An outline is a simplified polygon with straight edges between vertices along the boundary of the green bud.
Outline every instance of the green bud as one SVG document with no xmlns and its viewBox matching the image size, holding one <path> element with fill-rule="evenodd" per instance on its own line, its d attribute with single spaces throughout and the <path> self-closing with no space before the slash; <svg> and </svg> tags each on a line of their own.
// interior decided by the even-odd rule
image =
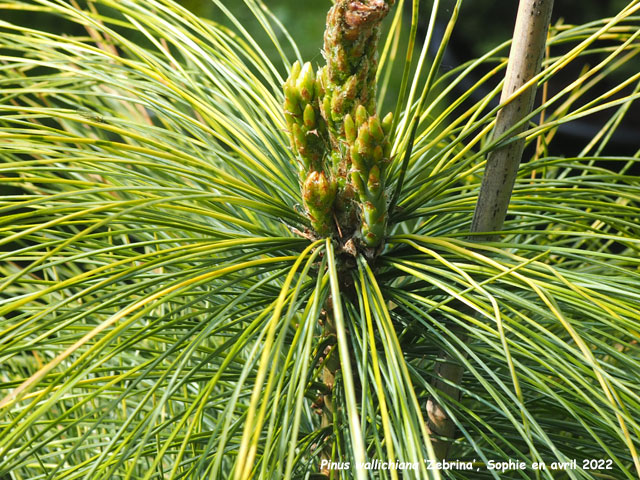
<svg viewBox="0 0 640 480">
<path fill-rule="evenodd" d="M 366 192 L 361 174 L 361 172 L 357 170 L 351 170 L 351 179 L 354 186 L 361 199 L 365 196 Z"/>
<path fill-rule="evenodd" d="M 306 102 L 310 102 L 313 98 L 313 94 L 315 93 L 315 78 L 313 70 L 310 62 L 306 62 L 302 68 L 298 77 L 295 85 L 300 95 Z"/>
<path fill-rule="evenodd" d="M 314 230 L 321 236 L 327 236 L 331 235 L 333 228 L 333 224 L 332 209 L 336 194 L 336 186 L 335 182 L 328 180 L 323 172 L 311 171 L 307 177 L 303 185 L 303 199 L 309 215 Z"/>
<path fill-rule="evenodd" d="M 306 204 L 314 208 L 317 203 L 317 189 L 316 185 L 318 182 L 318 178 L 319 172 L 315 171 L 311 171 L 306 178 L 303 187 L 303 198 Z"/>
<path fill-rule="evenodd" d="M 304 184 L 304 191 L 305 199 L 308 205 L 316 209 L 321 209 L 333 203 L 335 195 L 335 186 L 328 180 L 323 172 L 312 171 L 309 174 Z"/>
<path fill-rule="evenodd" d="M 343 92 L 346 99 L 352 100 L 356 97 L 358 82 L 358 78 L 356 74 L 349 77 L 343 88 Z"/>
<path fill-rule="evenodd" d="M 321 98 L 325 95 L 325 90 L 321 83 L 319 77 L 318 79 L 318 74 L 316 74 L 316 80 L 314 86 L 314 98 Z"/>
<path fill-rule="evenodd" d="M 389 136 L 393 121 L 393 114 L 394 113 L 390 112 L 383 118 L 382 123 L 382 128 L 385 134 Z"/>
<path fill-rule="evenodd" d="M 293 116 L 297 116 L 301 114 L 299 103 L 295 97 L 285 96 L 284 108 L 285 112 Z"/>
<path fill-rule="evenodd" d="M 386 228 L 386 212 L 382 209 L 378 209 L 371 201 L 364 201 L 362 207 L 362 226 L 361 230 L 363 242 L 370 247 L 377 247 L 383 239 Z"/>
<path fill-rule="evenodd" d="M 373 162 L 374 165 L 380 165 L 382 161 L 383 157 L 383 148 L 379 145 L 377 145 L 373 150 L 372 154 Z"/>
<path fill-rule="evenodd" d="M 351 148 L 350 152 L 352 165 L 354 169 L 361 170 L 365 170 L 366 166 L 362 157 L 359 150 L 358 143 L 355 143 L 353 147 Z"/>
<path fill-rule="evenodd" d="M 297 59 L 292 65 L 290 76 L 288 81 L 293 84 L 296 80 L 301 70 L 301 66 L 299 61 Z"/>
<path fill-rule="evenodd" d="M 297 151 L 300 155 L 304 156 L 306 152 L 306 141 L 305 134 L 302 129 L 300 125 L 295 122 L 292 126 L 292 134 L 295 141 L 295 146 Z"/>
<path fill-rule="evenodd" d="M 285 95 L 285 98 L 291 100 L 295 100 L 297 96 L 297 89 L 295 88 L 295 84 L 292 84 L 288 79 L 283 85 L 283 91 Z"/>
<path fill-rule="evenodd" d="M 346 114 L 343 121 L 345 136 L 346 139 L 349 144 L 353 144 L 356 138 L 357 132 L 354 121 L 350 114 Z"/>
<path fill-rule="evenodd" d="M 304 125 L 308 128 L 306 129 L 312 130 L 316 128 L 316 116 L 314 107 L 310 104 L 307 104 L 304 110 L 303 115 L 303 119 Z"/>
<path fill-rule="evenodd" d="M 338 91 L 334 91 L 331 101 L 331 118 L 335 121 L 339 121 L 342 116 L 342 107 L 344 98 Z"/>
<path fill-rule="evenodd" d="M 368 121 L 369 125 L 369 130 L 372 136 L 378 143 L 382 143 L 384 140 L 384 133 L 379 120 L 377 116 L 371 116 Z"/>
<path fill-rule="evenodd" d="M 356 144 L 358 145 L 358 149 L 359 153 L 365 157 L 370 157 L 372 152 L 372 141 L 367 122 L 358 129 L 358 134 Z"/>
<path fill-rule="evenodd" d="M 368 115 L 366 108 L 362 105 L 358 105 L 355 115 L 356 124 L 357 128 L 359 128 L 367 121 Z"/>
<path fill-rule="evenodd" d="M 379 192 L 381 184 L 380 181 L 380 170 L 378 166 L 374 165 L 371 169 L 369 173 L 369 177 L 367 183 L 367 187 L 371 193 L 375 195 Z"/>
<path fill-rule="evenodd" d="M 331 118 L 331 96 L 329 92 L 326 92 L 321 104 L 321 112 L 323 116 L 328 123 Z"/>
</svg>

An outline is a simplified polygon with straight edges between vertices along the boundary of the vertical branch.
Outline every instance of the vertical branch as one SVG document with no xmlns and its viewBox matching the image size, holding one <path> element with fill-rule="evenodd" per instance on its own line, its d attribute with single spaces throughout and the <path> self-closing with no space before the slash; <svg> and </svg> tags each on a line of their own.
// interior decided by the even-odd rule
<svg viewBox="0 0 640 480">
<path fill-rule="evenodd" d="M 539 71 L 544 53 L 547 34 L 553 4 L 553 0 L 521 0 L 519 6 L 510 54 L 501 99 L 504 106 L 498 113 L 493 138 L 498 140 L 510 131 L 512 135 L 517 135 L 526 129 L 525 123 L 516 129 L 512 129 L 531 113 L 536 91 L 536 85 L 532 84 L 522 89 Z M 524 139 L 518 139 L 494 150 L 489 155 L 471 227 L 471 233 L 494 232 L 502 229 L 520 161 L 524 148 Z M 493 240 L 496 236 L 490 235 L 479 236 L 479 240 Z"/>
<path fill-rule="evenodd" d="M 544 53 L 553 0 L 520 0 L 506 74 L 501 97 L 503 108 L 499 111 L 493 135 L 493 139 L 519 134 L 526 128 L 526 124 L 513 128 L 531 113 L 536 93 L 536 84 L 525 86 L 539 71 Z M 488 159 L 471 227 L 471 233 L 488 233 L 473 237 L 477 240 L 489 241 L 496 238 L 491 233 L 502 229 L 520 161 L 524 148 L 524 139 L 518 139 L 491 152 Z M 459 400 L 461 383 L 464 371 L 463 366 L 448 354 L 443 352 L 442 358 L 437 364 L 432 386 L 446 398 Z M 450 440 L 455 436 L 456 426 L 442 405 L 431 396 L 427 403 L 428 425 L 431 434 Z M 439 458 L 447 458 L 450 441 L 434 439 L 434 449 Z M 466 342 L 466 336 L 461 331 L 457 334 L 459 341 Z"/>
<path fill-rule="evenodd" d="M 284 85 L 285 101 L 283 107 L 292 149 L 298 158 L 303 202 L 315 234 L 340 240 L 341 251 L 349 252 L 357 246 L 371 258 L 382 249 L 387 226 L 386 167 L 390 164 L 392 115 L 378 119 L 376 102 L 377 46 L 382 21 L 396 0 L 336 0 L 327 15 L 323 53 L 327 63 L 314 75 L 310 62 L 301 66 L 299 62 L 294 63 L 290 75 Z"/>
</svg>

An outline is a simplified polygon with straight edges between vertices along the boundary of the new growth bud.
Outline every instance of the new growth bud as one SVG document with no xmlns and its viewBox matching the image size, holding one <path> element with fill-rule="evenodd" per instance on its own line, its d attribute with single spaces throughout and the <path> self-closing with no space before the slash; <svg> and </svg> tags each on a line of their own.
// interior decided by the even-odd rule
<svg viewBox="0 0 640 480">
<path fill-rule="evenodd" d="M 310 130 L 311 130 L 316 128 L 316 116 L 314 107 L 310 104 L 307 104 L 303 113 L 303 121 L 305 126 Z"/>
<path fill-rule="evenodd" d="M 394 113 L 390 112 L 383 118 L 382 123 L 382 127 L 385 134 L 389 136 L 393 121 L 393 114 Z"/>
<path fill-rule="evenodd" d="M 313 228 L 321 236 L 327 236 L 331 235 L 333 228 L 333 205 L 336 193 L 336 184 L 328 179 L 323 172 L 311 171 L 303 185 L 303 199 L 307 208 Z"/>
<path fill-rule="evenodd" d="M 347 143 L 353 143 L 356 138 L 357 132 L 355 124 L 350 114 L 346 114 L 344 120 L 344 128 L 345 136 Z"/>
<path fill-rule="evenodd" d="M 302 66 L 296 61 L 292 67 L 290 75 L 283 86 L 285 96 L 284 109 L 291 146 L 299 161 L 298 165 L 301 182 L 305 178 L 310 170 L 320 171 L 322 167 L 322 160 L 326 151 L 327 137 L 326 124 L 321 120 L 319 101 L 317 94 L 321 89 L 309 61 Z"/>
<path fill-rule="evenodd" d="M 386 216 L 387 202 L 385 190 L 385 167 L 389 162 L 388 153 L 391 148 L 389 137 L 391 118 L 388 114 L 382 123 L 376 115 L 368 116 L 366 110 L 363 106 L 359 106 L 356 111 L 356 125 L 358 125 L 356 138 L 347 140 L 351 162 L 351 179 L 360 202 L 361 218 L 361 241 L 369 247 L 378 247 L 383 240 L 386 229 Z M 350 119 L 345 118 L 345 134 L 347 124 Z"/>
<path fill-rule="evenodd" d="M 314 96 L 315 92 L 315 77 L 310 62 L 306 62 L 302 68 L 297 78 L 296 83 L 296 87 L 302 99 L 307 102 L 311 102 Z"/>
<path fill-rule="evenodd" d="M 366 108 L 362 105 L 358 105 L 358 106 L 356 110 L 356 124 L 357 128 L 360 128 L 366 121 L 368 117 L 368 114 Z"/>
<path fill-rule="evenodd" d="M 377 117 L 375 96 L 377 61 L 377 46 L 380 24 L 396 0 L 334 0 L 334 4 L 328 13 L 323 53 L 327 63 L 315 73 L 310 63 L 294 63 L 287 81 L 283 84 L 284 98 L 283 108 L 292 150 L 296 156 L 303 201 L 312 227 L 319 236 L 341 236 L 341 242 L 353 242 L 352 237 L 358 237 L 366 247 L 378 248 L 384 240 L 387 212 L 385 188 L 385 167 L 390 163 L 392 115 L 388 114 L 382 121 Z"/>
</svg>

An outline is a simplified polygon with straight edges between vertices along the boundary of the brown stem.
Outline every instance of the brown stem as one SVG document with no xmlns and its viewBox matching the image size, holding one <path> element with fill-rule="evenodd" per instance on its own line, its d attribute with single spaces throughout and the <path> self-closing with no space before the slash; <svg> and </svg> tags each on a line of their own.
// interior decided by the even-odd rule
<svg viewBox="0 0 640 480">
<path fill-rule="evenodd" d="M 336 339 L 335 326 L 331 314 L 333 310 L 331 297 L 329 297 L 326 302 L 324 310 L 323 333 L 323 337 L 329 340 L 323 351 L 324 364 L 322 372 L 322 382 L 325 388 L 325 393 L 321 397 L 321 427 L 324 429 L 331 426 L 333 422 L 333 405 L 332 398 L 335 381 L 336 373 L 339 367 L 339 360 L 336 348 Z M 332 456 L 332 446 L 331 442 L 326 442 L 321 454 L 321 460 L 333 461 Z M 324 469 L 321 473 L 325 475 L 329 478 L 331 473 L 330 469 Z"/>
<path fill-rule="evenodd" d="M 501 100 L 503 107 L 498 114 L 493 135 L 494 139 L 520 134 L 526 127 L 525 123 L 516 129 L 512 128 L 531 114 L 537 85 L 531 80 L 539 72 L 544 51 L 553 3 L 553 0 L 520 0 Z M 471 227 L 471 233 L 494 232 L 502 229 L 524 146 L 524 139 L 519 139 L 490 152 Z M 457 386 L 461 384 L 465 368 L 448 353 L 442 353 L 442 360 L 437 365 L 432 386 L 444 395 L 459 401 L 461 392 Z M 427 401 L 428 426 L 431 433 L 449 439 L 454 438 L 456 429 L 455 424 L 442 405 L 431 396 Z M 438 458 L 446 458 L 451 442 L 434 439 L 434 449 Z M 473 236 L 474 240 L 487 241 L 496 240 L 495 234 Z M 458 339 L 466 343 L 467 336 L 459 332 Z"/>
<path fill-rule="evenodd" d="M 530 80 L 539 72 L 544 52 L 553 0 L 521 0 L 519 6 L 511 49 L 501 97 L 502 108 L 498 113 L 492 138 L 497 140 L 511 132 L 508 136 L 514 136 L 526 130 L 526 123 L 522 121 L 531 113 L 536 93 L 536 83 Z M 502 229 L 519 165 L 524 148 L 525 141 L 522 137 L 492 151 L 489 155 L 472 223 L 471 232 L 494 232 Z M 496 240 L 495 234 L 473 237 L 482 240 Z M 522 122 L 518 128 L 513 127 Z"/>
<path fill-rule="evenodd" d="M 446 459 L 451 442 L 447 439 L 454 439 L 457 427 L 440 402 L 430 396 L 427 402 L 427 426 L 431 436 L 431 441 L 437 458 Z M 461 393 L 458 387 L 461 383 L 464 371 L 464 367 L 447 352 L 442 352 L 441 357 L 437 361 L 434 372 L 434 378 L 431 383 L 432 387 L 444 398 L 451 398 L 455 401 L 460 400 Z M 467 336 L 459 332 L 455 335 L 463 342 L 467 342 Z"/>
</svg>

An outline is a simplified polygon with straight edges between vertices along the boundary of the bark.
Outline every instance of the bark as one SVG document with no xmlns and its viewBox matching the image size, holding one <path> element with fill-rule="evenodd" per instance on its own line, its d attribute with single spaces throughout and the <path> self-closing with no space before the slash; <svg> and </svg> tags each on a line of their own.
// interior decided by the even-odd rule
<svg viewBox="0 0 640 480">
<path fill-rule="evenodd" d="M 498 114 L 492 138 L 499 139 L 531 113 L 536 91 L 535 82 L 522 89 L 539 71 L 544 53 L 553 0 L 521 0 L 519 7 L 510 55 L 500 102 L 504 105 Z M 473 218 L 471 233 L 494 232 L 502 229 L 507 210 L 524 147 L 524 139 L 519 139 L 490 152 Z M 509 135 L 516 135 L 526 130 L 526 122 Z M 482 240 L 493 240 L 497 238 L 494 234 L 474 238 Z"/>
<path fill-rule="evenodd" d="M 501 97 L 502 108 L 498 114 L 493 134 L 494 139 L 499 139 L 511 130 L 510 137 L 525 131 L 526 123 L 513 130 L 514 126 L 530 114 L 534 103 L 536 88 L 535 82 L 523 88 L 539 71 L 544 53 L 553 0 L 520 0 L 510 54 Z M 524 148 L 524 139 L 518 139 L 494 150 L 489 155 L 471 227 L 471 233 L 488 233 L 484 235 L 472 235 L 476 241 L 490 241 L 498 238 L 494 233 L 502 229 L 520 161 Z M 432 435 L 440 436 L 433 441 L 436 455 L 440 458 L 446 458 L 453 438 L 457 427 L 442 405 L 432 397 L 427 401 L 428 426 Z M 464 367 L 450 355 L 443 353 L 442 359 L 438 361 L 432 386 L 446 397 L 459 401 L 461 393 L 458 387 L 461 383 L 464 371 Z M 466 335 L 458 333 L 458 338 L 464 342 L 468 341 Z"/>
</svg>

